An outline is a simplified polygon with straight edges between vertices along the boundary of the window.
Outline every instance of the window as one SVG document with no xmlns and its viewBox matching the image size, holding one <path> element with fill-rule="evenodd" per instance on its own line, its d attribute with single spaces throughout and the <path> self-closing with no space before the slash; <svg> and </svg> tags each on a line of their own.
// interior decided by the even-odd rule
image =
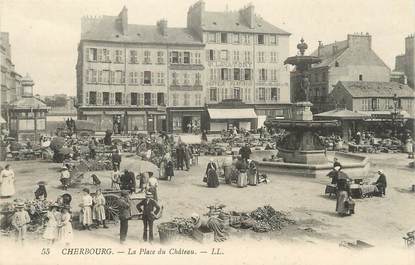
<svg viewBox="0 0 415 265">
<path fill-rule="evenodd" d="M 265 88 L 259 88 L 258 91 L 258 99 L 261 100 L 265 100 Z"/>
<path fill-rule="evenodd" d="M 234 68 L 234 80 L 240 80 L 241 79 L 240 70 L 239 68 Z"/>
<path fill-rule="evenodd" d="M 240 37 L 238 33 L 234 33 L 232 34 L 233 36 L 233 43 L 235 44 L 239 44 L 240 42 Z"/>
<path fill-rule="evenodd" d="M 257 55 L 257 62 L 260 63 L 264 63 L 265 61 L 265 52 L 258 52 Z"/>
<path fill-rule="evenodd" d="M 138 72 L 130 72 L 129 74 L 130 84 L 138 84 Z"/>
<path fill-rule="evenodd" d="M 178 95 L 177 94 L 173 94 L 173 100 L 172 105 L 174 106 L 178 106 Z"/>
<path fill-rule="evenodd" d="M 201 85 L 201 74 L 200 73 L 196 73 L 195 76 L 195 85 Z"/>
<path fill-rule="evenodd" d="M 178 74 L 176 72 L 172 72 L 172 83 L 173 85 L 177 85 L 178 83 L 178 76 L 177 78 Z"/>
<path fill-rule="evenodd" d="M 227 39 L 227 33 L 221 33 L 221 43 L 227 43 L 228 42 Z"/>
<path fill-rule="evenodd" d="M 184 81 L 184 85 L 189 85 L 189 74 L 188 73 L 184 73 L 183 75 Z"/>
<path fill-rule="evenodd" d="M 196 94 L 195 97 L 195 106 L 201 106 L 201 95 L 200 94 Z"/>
<path fill-rule="evenodd" d="M 359 76 L 359 81 L 363 81 L 363 75 L 361 73 Z"/>
<path fill-rule="evenodd" d="M 244 44 L 250 44 L 250 35 L 246 34 L 243 35 L 243 40 Z"/>
<path fill-rule="evenodd" d="M 197 64 L 201 64 L 201 57 L 199 52 L 195 52 L 197 53 L 194 53 L 195 60 L 194 63 Z"/>
<path fill-rule="evenodd" d="M 123 103 L 122 100 L 123 102 L 122 97 L 122 93 L 120 92 L 116 92 L 115 95 L 115 102 L 117 105 L 121 105 Z"/>
<path fill-rule="evenodd" d="M 110 51 L 107 49 L 103 49 L 103 60 L 106 62 L 110 62 Z"/>
<path fill-rule="evenodd" d="M 184 101 L 183 105 L 185 106 L 189 106 L 190 104 L 190 95 L 187 93 L 185 93 L 184 96 Z"/>
<path fill-rule="evenodd" d="M 137 51 L 135 50 L 130 50 L 130 63 L 135 64 L 138 62 L 137 53 Z"/>
<path fill-rule="evenodd" d="M 239 55 L 239 51 L 234 51 L 233 54 L 233 61 L 235 62 L 239 62 L 240 58 Z"/>
<path fill-rule="evenodd" d="M 92 83 L 96 83 L 97 81 L 97 71 L 95 70 L 91 70 L 92 73 L 91 80 Z"/>
<path fill-rule="evenodd" d="M 97 92 L 91 92 L 93 91 L 89 92 L 89 104 L 92 105 L 96 105 L 97 103 Z"/>
<path fill-rule="evenodd" d="M 164 52 L 160 51 L 158 51 L 157 54 L 157 63 L 160 64 L 164 64 Z"/>
<path fill-rule="evenodd" d="M 277 45 L 277 36 L 275 35 L 270 35 L 270 44 L 273 45 Z"/>
<path fill-rule="evenodd" d="M 325 82 L 327 81 L 327 74 L 328 73 L 324 72 L 322 74 L 322 81 Z"/>
<path fill-rule="evenodd" d="M 157 84 L 159 85 L 163 85 L 164 83 L 164 74 L 163 72 L 159 72 L 158 74 L 157 72 Z"/>
<path fill-rule="evenodd" d="M 227 61 L 228 59 L 228 51 L 226 50 L 221 50 L 221 60 L 223 60 Z"/>
<path fill-rule="evenodd" d="M 151 51 L 144 51 L 144 64 L 151 64 Z"/>
<path fill-rule="evenodd" d="M 208 57 L 209 61 L 214 61 L 215 60 L 215 56 L 214 55 L 215 51 L 213 50 L 209 50 L 209 59 Z"/>
<path fill-rule="evenodd" d="M 236 99 L 241 99 L 240 94 L 240 88 L 234 88 L 233 91 L 233 98 Z"/>
<path fill-rule="evenodd" d="M 179 62 L 179 52 L 176 51 L 172 52 L 172 54 L 171 63 L 178 64 Z"/>
<path fill-rule="evenodd" d="M 144 84 L 149 85 L 151 85 L 151 71 L 144 71 Z"/>
<path fill-rule="evenodd" d="M 212 43 L 216 43 L 216 33 L 213 32 L 209 32 L 208 35 L 208 42 Z"/>
<path fill-rule="evenodd" d="M 251 80 L 251 69 L 245 69 L 244 72 L 245 75 L 244 78 L 245 76 L 244 80 Z"/>
<path fill-rule="evenodd" d="M 276 63 L 277 61 L 277 52 L 271 52 L 271 59 L 270 57 L 271 63 Z"/>
<path fill-rule="evenodd" d="M 97 61 L 97 48 L 89 48 L 89 54 L 88 61 Z"/>
<path fill-rule="evenodd" d="M 134 106 L 138 105 L 138 97 L 137 93 L 131 93 L 131 105 L 135 105 Z"/>
<path fill-rule="evenodd" d="M 164 100 L 164 93 L 157 93 L 157 105 L 159 106 L 163 106 L 165 105 Z"/>
<path fill-rule="evenodd" d="M 115 50 L 115 63 L 122 63 L 122 50 Z"/>
<path fill-rule="evenodd" d="M 257 40 L 258 44 L 263 45 L 265 42 L 265 38 L 263 34 L 258 34 L 257 36 Z"/>
<path fill-rule="evenodd" d="M 249 63 L 251 60 L 251 55 L 250 51 L 245 51 L 245 55 L 244 53 L 245 56 L 244 61 Z"/>
<path fill-rule="evenodd" d="M 278 101 L 280 96 L 279 92 L 279 88 L 277 88 L 273 87 L 272 89 L 271 87 L 271 99 L 275 101 Z"/>
<path fill-rule="evenodd" d="M 121 84 L 125 82 L 124 72 L 120 71 L 116 71 L 115 74 L 115 82 L 119 84 Z"/>
<path fill-rule="evenodd" d="M 144 93 L 144 105 L 148 106 L 151 105 L 151 93 Z"/>
<path fill-rule="evenodd" d="M 110 103 L 110 93 L 108 92 L 103 92 L 103 105 L 109 105 Z"/>
<path fill-rule="evenodd" d="M 273 81 L 277 81 L 277 70 L 276 69 L 272 69 L 271 72 L 271 80 Z"/>
<path fill-rule="evenodd" d="M 183 63 L 186 64 L 190 64 L 190 52 L 184 52 L 183 55 Z"/>
<path fill-rule="evenodd" d="M 217 101 L 217 89 L 215 88 L 211 88 L 210 91 L 210 101 Z"/>
<path fill-rule="evenodd" d="M 267 73 L 266 69 L 259 69 L 259 80 L 262 81 L 266 81 L 267 79 Z"/>
<path fill-rule="evenodd" d="M 226 68 L 221 68 L 221 80 L 228 80 L 228 69 Z"/>
<path fill-rule="evenodd" d="M 372 98 L 372 110 L 378 110 L 379 108 L 378 102 L 379 104 L 378 98 Z"/>
</svg>

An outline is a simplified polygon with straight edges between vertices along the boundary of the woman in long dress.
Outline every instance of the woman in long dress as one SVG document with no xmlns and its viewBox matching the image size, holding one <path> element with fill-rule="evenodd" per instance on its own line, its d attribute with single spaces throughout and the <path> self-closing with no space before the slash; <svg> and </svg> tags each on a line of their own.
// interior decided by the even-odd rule
<svg viewBox="0 0 415 265">
<path fill-rule="evenodd" d="M 349 201 L 350 191 L 350 186 L 349 182 L 352 180 L 343 172 L 338 172 L 339 176 L 338 175 L 337 186 L 338 191 L 337 194 L 336 211 L 339 215 L 343 216 L 350 215 L 349 207 L 347 205 L 348 199 Z"/>
<path fill-rule="evenodd" d="M 58 215 L 56 215 L 57 210 L 58 206 L 57 204 L 53 204 L 50 208 L 50 209 L 46 214 L 47 219 L 48 219 L 45 230 L 43 234 L 43 238 L 47 240 L 49 244 L 53 244 L 58 238 L 58 227 L 60 220 L 61 219 L 57 219 Z"/>
<path fill-rule="evenodd" d="M 94 221 L 95 220 L 97 224 L 97 229 L 101 223 L 103 226 L 103 228 L 109 228 L 106 226 L 105 219 L 106 221 L 105 208 L 105 202 L 106 204 L 105 198 L 102 193 L 100 188 L 96 192 L 95 196 L 93 198 L 94 207 L 93 205 L 92 217 Z"/>
<path fill-rule="evenodd" d="M 59 230 L 58 237 L 60 242 L 64 243 L 68 245 L 72 242 L 73 238 L 73 232 L 71 220 L 71 215 L 68 206 L 65 206 L 62 211 L 61 221 L 59 225 L 58 224 Z"/>
<path fill-rule="evenodd" d="M 10 169 L 10 165 L 6 165 L 5 167 L 6 168 L 2 170 L 0 174 L 0 179 L 1 189 L 0 189 L 2 198 L 3 197 L 9 197 L 14 195 L 15 193 L 15 189 L 14 185 L 15 179 L 15 175 L 12 169 Z"/>
<path fill-rule="evenodd" d="M 84 229 L 91 230 L 90 227 L 90 226 L 92 223 L 92 202 L 93 204 L 92 198 L 90 195 L 89 189 L 85 188 L 83 190 L 84 194 L 82 198 L 81 209 L 82 214 L 80 216 L 80 221 L 83 226 Z"/>
<path fill-rule="evenodd" d="M 206 173 L 206 180 L 208 187 L 215 188 L 219 186 L 219 181 L 217 173 L 217 167 L 213 160 L 211 159 L 207 166 Z"/>
</svg>

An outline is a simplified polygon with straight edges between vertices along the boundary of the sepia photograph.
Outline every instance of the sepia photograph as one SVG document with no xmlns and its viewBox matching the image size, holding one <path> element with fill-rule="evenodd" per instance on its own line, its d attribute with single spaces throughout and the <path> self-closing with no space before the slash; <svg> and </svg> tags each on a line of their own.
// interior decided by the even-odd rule
<svg viewBox="0 0 415 265">
<path fill-rule="evenodd" d="M 415 2 L 411 0 L 130 0 L 0 0 L 0 264 L 10 265 L 119 264 L 187 264 L 358 265 L 415 265 L 415 57 Z"/>
</svg>

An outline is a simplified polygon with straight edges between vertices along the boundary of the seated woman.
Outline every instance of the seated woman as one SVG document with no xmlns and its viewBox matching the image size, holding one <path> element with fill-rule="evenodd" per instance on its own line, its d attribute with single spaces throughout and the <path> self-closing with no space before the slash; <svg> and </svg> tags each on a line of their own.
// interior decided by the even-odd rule
<svg viewBox="0 0 415 265">
<path fill-rule="evenodd" d="M 214 161 L 211 159 L 207 166 L 205 174 L 206 174 L 206 182 L 209 188 L 210 187 L 211 187 L 215 188 L 219 186 L 219 181 L 217 173 L 217 167 Z"/>
<path fill-rule="evenodd" d="M 200 217 L 200 215 L 194 212 L 191 216 L 192 222 L 193 220 L 194 229 L 199 229 L 213 231 L 214 233 L 214 240 L 217 242 L 222 242 L 226 240 L 228 236 L 229 235 L 225 232 L 223 222 L 219 218 L 215 217 L 208 217 L 206 216 Z"/>
</svg>

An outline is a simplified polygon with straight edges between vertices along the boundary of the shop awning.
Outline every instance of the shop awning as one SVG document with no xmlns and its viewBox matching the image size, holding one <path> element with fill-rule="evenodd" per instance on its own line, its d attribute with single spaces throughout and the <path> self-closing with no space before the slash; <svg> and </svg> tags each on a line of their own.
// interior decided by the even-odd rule
<svg viewBox="0 0 415 265">
<path fill-rule="evenodd" d="M 370 115 L 363 113 L 355 111 L 353 111 L 345 109 L 334 109 L 336 110 L 332 110 L 314 115 L 314 117 L 320 118 L 339 119 L 358 120 L 366 118 L 368 118 Z"/>
<path fill-rule="evenodd" d="M 5 119 L 1 116 L 0 117 L 0 124 L 6 123 Z"/>
<path fill-rule="evenodd" d="M 210 118 L 214 120 L 233 119 L 256 119 L 257 117 L 256 113 L 255 113 L 254 109 L 250 108 L 238 108 L 234 109 L 208 109 L 208 111 Z"/>
<path fill-rule="evenodd" d="M 145 112 L 143 111 L 127 111 L 127 114 L 130 115 L 145 115 Z"/>
<path fill-rule="evenodd" d="M 363 111 L 361 112 L 366 114 L 372 118 L 385 119 L 391 119 L 393 115 L 393 111 Z M 396 118 L 404 118 L 406 119 L 411 117 L 409 113 L 407 111 L 401 110 L 399 112 L 399 109 L 397 113 L 398 117 Z"/>
<path fill-rule="evenodd" d="M 101 111 L 83 111 L 81 112 L 85 115 L 101 115 L 104 113 Z"/>
<path fill-rule="evenodd" d="M 112 115 L 122 115 L 126 113 L 123 111 L 105 111 L 105 114 Z"/>
</svg>

